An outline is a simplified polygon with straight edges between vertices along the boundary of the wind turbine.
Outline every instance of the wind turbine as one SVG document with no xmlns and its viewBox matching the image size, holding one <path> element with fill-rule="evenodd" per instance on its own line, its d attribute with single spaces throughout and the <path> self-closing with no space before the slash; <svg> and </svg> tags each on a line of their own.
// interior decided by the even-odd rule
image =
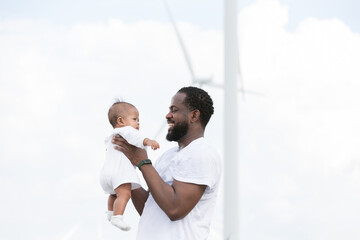
<svg viewBox="0 0 360 240">
<path fill-rule="evenodd" d="M 241 91 L 244 97 L 246 93 L 258 95 L 263 95 L 256 92 L 244 90 L 240 72 L 239 55 L 237 31 L 237 0 L 224 0 L 224 61 L 224 85 L 214 83 L 211 78 L 207 78 L 203 79 L 197 78 L 194 72 L 191 61 L 180 33 L 177 27 L 166 1 L 163 1 L 175 31 L 187 64 L 192 80 L 192 85 L 199 84 L 200 86 L 206 85 L 224 89 L 224 167 L 224 226 L 223 235 L 225 240 L 237 240 L 240 238 L 239 229 L 239 196 L 238 192 L 239 188 L 238 183 L 238 127 L 238 105 L 237 92 Z M 238 88 L 237 83 L 239 77 L 242 88 Z M 162 131 L 163 125 L 157 135 Z"/>
<path fill-rule="evenodd" d="M 192 80 L 191 85 L 194 85 L 198 84 L 201 88 L 204 84 L 205 85 L 218 88 L 223 88 L 225 87 L 221 84 L 213 82 L 213 81 L 212 77 L 206 78 L 199 78 L 195 75 L 193 66 L 187 50 L 186 46 L 178 29 L 166 0 L 163 0 L 166 9 L 174 29 L 180 45 L 182 51 Z M 261 93 L 259 93 L 255 91 L 247 90 L 244 89 L 244 84 L 241 77 L 240 68 L 238 49 L 237 45 L 234 51 L 236 55 L 236 59 L 237 77 L 240 80 L 241 88 L 236 87 L 234 88 L 243 93 L 243 96 L 245 96 L 245 93 L 253 95 L 264 95 Z"/>
<path fill-rule="evenodd" d="M 164 0 L 164 4 L 170 19 L 175 31 L 184 56 L 186 62 L 192 79 L 192 85 L 198 84 L 201 86 L 205 84 L 209 84 L 212 82 L 212 78 L 198 78 L 195 76 L 191 61 L 190 57 L 189 56 L 185 45 L 180 33 L 174 20 L 169 7 L 166 0 Z"/>
</svg>

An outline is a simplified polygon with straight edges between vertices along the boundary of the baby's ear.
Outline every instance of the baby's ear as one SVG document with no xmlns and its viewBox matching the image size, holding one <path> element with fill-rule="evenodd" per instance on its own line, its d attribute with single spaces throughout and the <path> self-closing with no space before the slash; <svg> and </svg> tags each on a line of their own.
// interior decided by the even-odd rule
<svg viewBox="0 0 360 240">
<path fill-rule="evenodd" d="M 121 126 L 123 126 L 124 125 L 124 121 L 122 117 L 118 117 L 117 120 L 117 124 Z"/>
</svg>

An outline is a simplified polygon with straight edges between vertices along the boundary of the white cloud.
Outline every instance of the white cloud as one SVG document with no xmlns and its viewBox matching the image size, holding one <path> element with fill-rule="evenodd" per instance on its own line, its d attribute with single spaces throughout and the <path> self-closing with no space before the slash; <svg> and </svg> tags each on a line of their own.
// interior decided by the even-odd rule
<svg viewBox="0 0 360 240">
<path fill-rule="evenodd" d="M 245 9 L 240 15 L 239 35 L 242 39 L 240 49 L 242 56 L 241 60 L 245 85 L 250 89 L 264 92 L 267 97 L 261 98 L 249 95 L 246 102 L 242 104 L 242 135 L 241 139 L 244 144 L 241 148 L 242 170 L 243 221 L 245 226 L 242 233 L 246 239 L 288 239 L 290 235 L 292 239 L 337 239 L 345 232 L 352 232 L 345 238 L 356 239 L 360 234 L 353 223 L 360 210 L 351 199 L 359 199 L 359 191 L 353 191 L 359 183 L 358 175 L 360 160 L 360 153 L 358 149 L 360 129 L 358 125 L 360 118 L 358 109 L 360 102 L 357 94 L 360 89 L 359 78 L 356 63 L 360 62 L 359 52 L 360 42 L 359 34 L 351 32 L 347 26 L 337 19 L 321 20 L 310 18 L 303 21 L 294 32 L 287 32 L 284 28 L 287 22 L 287 8 L 280 6 L 279 1 L 260 1 Z M 284 182 L 291 183 L 292 188 L 284 187 Z M 256 230 L 261 235 L 252 235 Z M 346 215 L 351 220 L 344 220 Z M 343 186 L 352 186 L 347 189 Z"/>
</svg>

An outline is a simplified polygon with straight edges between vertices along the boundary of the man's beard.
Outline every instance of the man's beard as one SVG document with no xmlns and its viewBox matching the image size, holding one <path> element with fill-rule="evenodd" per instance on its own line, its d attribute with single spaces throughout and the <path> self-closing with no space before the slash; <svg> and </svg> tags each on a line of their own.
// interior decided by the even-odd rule
<svg viewBox="0 0 360 240">
<path fill-rule="evenodd" d="M 166 139 L 169 141 L 177 141 L 181 139 L 181 138 L 187 134 L 189 126 L 187 122 L 184 121 L 174 125 L 171 131 L 167 133 Z"/>
</svg>

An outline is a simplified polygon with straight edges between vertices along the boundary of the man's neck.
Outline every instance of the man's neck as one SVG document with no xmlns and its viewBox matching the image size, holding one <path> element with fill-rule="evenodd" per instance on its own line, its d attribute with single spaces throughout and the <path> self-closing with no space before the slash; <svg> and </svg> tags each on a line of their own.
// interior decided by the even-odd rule
<svg viewBox="0 0 360 240">
<path fill-rule="evenodd" d="M 186 135 L 178 141 L 179 151 L 187 146 L 193 141 L 199 138 L 204 136 L 204 132 L 202 131 L 203 132 L 199 132 L 192 134 L 188 134 Z"/>
</svg>

